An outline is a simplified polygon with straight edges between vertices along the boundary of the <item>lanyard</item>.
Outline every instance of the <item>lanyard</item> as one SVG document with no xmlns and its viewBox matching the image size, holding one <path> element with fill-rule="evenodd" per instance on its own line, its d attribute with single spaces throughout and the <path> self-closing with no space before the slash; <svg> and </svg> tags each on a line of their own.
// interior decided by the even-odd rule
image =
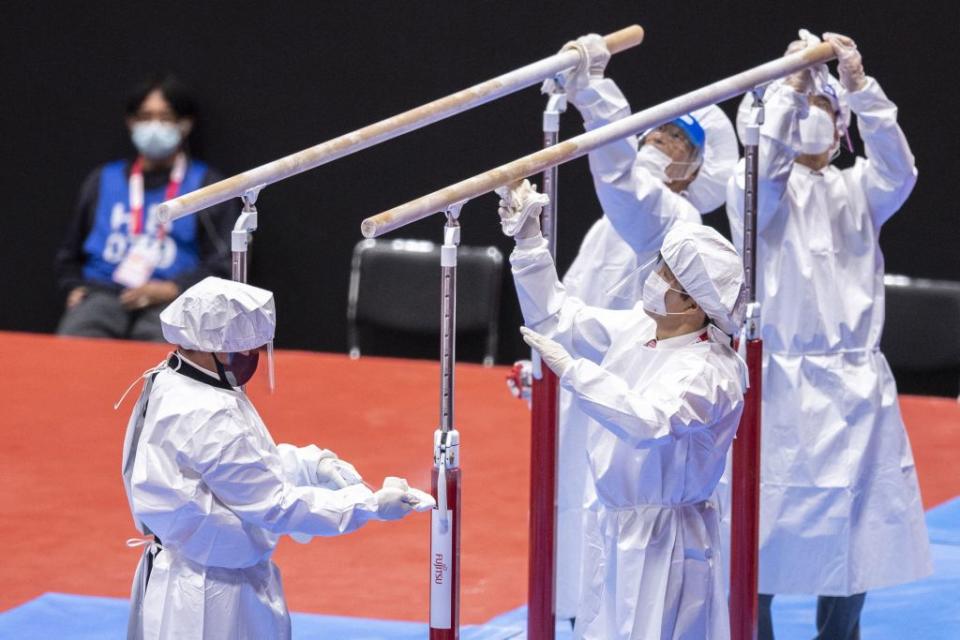
<svg viewBox="0 0 960 640">
<path fill-rule="evenodd" d="M 131 233 L 136 236 L 142 234 L 144 230 L 144 193 L 143 170 L 143 156 L 138 156 L 131 167 L 128 185 L 130 210 L 132 220 L 131 227 Z M 176 157 L 170 175 L 170 180 L 165 191 L 165 200 L 169 200 L 177 196 L 186 171 L 186 155 L 180 152 Z M 158 225 L 157 232 L 158 239 L 164 239 L 166 228 L 162 225 Z"/>
</svg>

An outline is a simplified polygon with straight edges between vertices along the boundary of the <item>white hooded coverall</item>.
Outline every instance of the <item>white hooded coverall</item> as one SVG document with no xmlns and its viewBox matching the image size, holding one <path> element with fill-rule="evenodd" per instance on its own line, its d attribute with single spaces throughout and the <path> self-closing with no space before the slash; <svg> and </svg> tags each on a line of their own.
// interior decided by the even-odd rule
<svg viewBox="0 0 960 640">
<path fill-rule="evenodd" d="M 280 535 L 295 532 L 311 535 L 335 535 L 354 530 L 376 516 L 377 504 L 372 492 L 361 483 L 337 490 L 314 486 L 321 450 L 314 446 L 299 448 L 285 444 L 276 445 L 244 391 L 210 385 L 165 367 L 147 380 L 128 425 L 124 454 L 124 482 L 136 524 L 142 532 L 156 534 L 163 546 L 145 552 L 135 579 L 132 606 L 140 608 L 141 618 L 131 617 L 130 638 L 287 639 L 292 635 L 279 572 L 270 559 Z M 143 593 L 150 556 L 154 563 Z"/>
<path fill-rule="evenodd" d="M 605 214 L 588 229 L 576 257 L 562 279 L 567 293 L 588 305 L 611 309 L 630 309 L 636 304 L 649 269 L 642 272 L 636 269 L 657 256 L 664 237 L 676 221 L 701 223 L 701 213 L 708 213 L 722 204 L 728 179 L 739 154 L 732 124 L 717 106 L 710 106 L 693 113 L 707 134 L 704 159 L 696 178 L 685 195 L 675 193 L 636 162 L 639 141 L 633 136 L 610 143 L 590 153 L 588 159 L 596 193 Z M 590 515 L 583 507 L 594 502 L 592 488 L 588 483 L 586 445 L 588 417 L 575 406 L 569 392 L 561 388 L 559 402 L 557 559 L 557 617 L 563 619 L 575 618 L 580 596 L 583 542 Z M 630 104 L 612 79 L 591 79 L 589 86 L 577 92 L 577 108 L 583 118 L 585 130 L 592 130 L 630 115 Z"/>
<path fill-rule="evenodd" d="M 587 433 L 590 472 L 597 491 L 596 526 L 588 529 L 585 587 L 577 614 L 575 634 L 579 638 L 610 640 L 675 638 L 722 639 L 729 637 L 727 605 L 720 572 L 720 537 L 718 512 L 711 501 L 743 408 L 742 365 L 718 331 L 699 332 L 662 341 L 654 347 L 645 345 L 655 336 L 655 324 L 638 305 L 632 310 L 609 310 L 590 307 L 568 295 L 558 279 L 544 239 L 519 240 L 511 259 L 516 287 L 526 325 L 563 345 L 576 360 L 559 382 L 574 395 L 578 409 L 591 418 Z"/>
<path fill-rule="evenodd" d="M 841 170 L 831 165 L 817 172 L 794 162 L 800 144 L 798 119 L 806 107 L 806 98 L 781 82 L 767 90 L 765 121 L 761 128 L 758 227 L 758 296 L 762 304 L 762 334 L 764 345 L 759 592 L 846 596 L 922 578 L 931 572 L 928 543 L 913 457 L 897 402 L 897 391 L 888 363 L 879 349 L 884 317 L 883 257 L 878 243 L 881 227 L 903 204 L 916 182 L 915 161 L 896 119 L 897 108 L 870 77 L 865 87 L 847 96 L 867 152 L 850 168 Z M 743 242 L 743 165 L 730 185 L 727 208 L 734 240 Z"/>
</svg>

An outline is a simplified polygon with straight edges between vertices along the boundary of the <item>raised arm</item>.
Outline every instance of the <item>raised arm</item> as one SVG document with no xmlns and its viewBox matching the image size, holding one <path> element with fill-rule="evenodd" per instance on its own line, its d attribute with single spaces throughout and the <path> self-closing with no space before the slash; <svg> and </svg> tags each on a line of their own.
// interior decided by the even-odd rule
<svg viewBox="0 0 960 640">
<path fill-rule="evenodd" d="M 520 239 L 510 257 L 516 290 L 526 326 L 560 343 L 575 357 L 598 362 L 602 359 L 617 332 L 622 329 L 632 311 L 613 311 L 585 305 L 579 298 L 569 295 L 557 276 L 553 260 L 549 253 L 546 240 L 539 234 L 532 238 Z"/>
<path fill-rule="evenodd" d="M 619 235 L 638 253 L 656 251 L 673 222 L 679 219 L 699 218 L 698 212 L 686 199 L 670 190 L 661 179 L 636 162 L 638 147 L 637 137 L 629 136 L 594 150 L 588 155 L 589 163 L 596 193 L 604 213 L 609 219 Z M 577 92 L 574 103 L 583 117 L 585 130 L 592 130 L 630 115 L 629 103 L 611 78 L 592 79 L 586 88 Z"/>
<path fill-rule="evenodd" d="M 916 183 L 918 174 L 914 158 L 904 134 L 897 122 L 897 108 L 885 95 L 876 80 L 869 78 L 863 89 L 849 95 L 851 110 L 857 115 L 858 129 L 865 146 L 866 158 L 858 158 L 853 167 L 847 170 L 854 182 L 862 188 L 874 222 L 878 228 L 899 210 L 911 193 Z"/>
<path fill-rule="evenodd" d="M 662 181 L 636 163 L 638 144 L 636 136 L 628 136 L 590 152 L 588 157 L 596 192 L 604 213 L 610 220 L 617 232 L 636 252 L 645 253 L 658 249 L 667 230 L 678 216 L 698 216 L 697 212 L 685 199 L 666 188 Z M 601 37 L 595 34 L 580 37 L 568 46 L 576 46 L 588 62 L 565 74 L 559 84 L 552 81 L 545 82 L 544 91 L 564 91 L 569 102 L 577 108 L 583 118 L 585 129 L 589 131 L 614 122 L 630 115 L 630 104 L 612 79 L 602 77 L 610 56 Z"/>
<path fill-rule="evenodd" d="M 762 231 L 782 208 L 782 203 L 786 194 L 789 176 L 800 147 L 799 116 L 808 107 L 806 98 L 784 82 L 779 81 L 770 85 L 764 95 L 764 121 L 760 128 L 758 166 L 758 231 Z M 744 217 L 745 160 L 741 159 L 728 186 L 727 209 L 733 241 L 742 250 Z"/>
</svg>

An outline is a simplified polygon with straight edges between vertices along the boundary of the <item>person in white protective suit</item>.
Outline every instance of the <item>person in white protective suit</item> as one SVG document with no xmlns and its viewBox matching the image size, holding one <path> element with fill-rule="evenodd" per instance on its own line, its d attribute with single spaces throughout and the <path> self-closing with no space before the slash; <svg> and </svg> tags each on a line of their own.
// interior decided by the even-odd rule
<svg viewBox="0 0 960 640">
<path fill-rule="evenodd" d="M 677 221 L 700 223 L 702 214 L 708 214 L 724 204 L 727 183 L 739 158 L 734 126 L 720 108 L 710 105 L 639 136 L 620 139 L 591 152 L 588 157 L 596 192 L 604 215 L 591 226 L 563 280 L 567 293 L 592 306 L 614 309 L 631 309 L 639 300 L 643 283 L 650 270 L 637 267 L 652 264 L 670 227 Z M 556 591 L 556 614 L 559 619 L 574 619 L 580 597 L 584 527 L 591 522 L 591 512 L 583 507 L 596 502 L 588 482 L 586 435 L 590 418 L 576 407 L 571 394 L 561 388 L 559 402 Z M 544 84 L 544 93 L 563 91 L 582 116 L 585 130 L 592 130 L 631 115 L 630 104 L 613 80 L 603 75 L 610 56 L 602 37 L 592 33 L 564 46 L 581 52 L 581 65 Z"/>
<path fill-rule="evenodd" d="M 745 366 L 731 347 L 730 335 L 738 331 L 742 312 L 743 270 L 735 248 L 711 228 L 696 224 L 676 222 L 663 238 L 661 263 L 646 276 L 641 301 L 632 309 L 612 310 L 589 306 L 569 294 L 559 281 L 536 216 L 530 216 L 516 234 L 517 246 L 511 256 L 512 270 L 525 322 L 524 337 L 558 376 L 562 387 L 572 393 L 577 408 L 592 419 L 588 427 L 589 468 L 598 503 L 595 526 L 588 528 L 585 584 L 577 612 L 574 637 L 594 640 L 725 639 L 729 637 L 728 613 L 722 580 L 719 521 L 713 498 L 743 407 Z M 520 207 L 501 206 L 501 217 L 512 218 Z"/>
<path fill-rule="evenodd" d="M 178 347 L 165 362 L 144 374 L 145 385 L 130 417 L 124 445 L 123 478 L 135 524 L 141 532 L 155 537 L 146 546 L 133 583 L 128 638 L 290 639 L 291 628 L 279 572 L 270 559 L 280 535 L 327 536 L 351 532 L 371 520 L 392 520 L 434 506 L 431 496 L 408 487 L 402 479 L 390 478 L 375 492 L 367 488 L 352 465 L 315 446 L 299 447 L 275 443 L 242 387 L 257 369 L 259 347 L 272 343 L 276 321 L 273 293 L 247 284 L 209 277 L 183 292 L 160 315 L 165 339 Z"/>
<path fill-rule="evenodd" d="M 918 177 L 913 156 L 896 119 L 897 109 L 873 78 L 865 76 L 860 54 L 851 38 L 824 33 L 838 57 L 839 83 L 824 67 L 771 84 L 765 91 L 765 119 L 760 129 L 758 211 L 758 298 L 761 302 L 764 350 L 759 591 L 761 595 L 760 638 L 773 638 L 770 605 L 773 594 L 818 594 L 817 638 L 858 638 L 860 613 L 867 591 L 922 578 L 931 572 L 927 533 L 911 448 L 898 407 L 895 381 L 879 347 L 884 317 L 883 257 L 878 242 L 881 226 L 904 204 Z M 832 165 L 853 111 L 867 154 L 843 171 Z M 743 166 L 729 187 L 727 209 L 735 240 L 743 241 Z M 819 41 L 804 30 L 787 53 Z M 750 97 L 741 106 L 738 127 L 748 120 Z"/>
</svg>

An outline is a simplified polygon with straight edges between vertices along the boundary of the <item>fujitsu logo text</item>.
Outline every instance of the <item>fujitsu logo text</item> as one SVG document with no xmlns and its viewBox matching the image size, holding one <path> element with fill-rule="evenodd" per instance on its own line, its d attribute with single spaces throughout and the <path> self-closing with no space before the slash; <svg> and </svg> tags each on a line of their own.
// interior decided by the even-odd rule
<svg viewBox="0 0 960 640">
<path fill-rule="evenodd" d="M 444 575 L 447 570 L 447 564 L 444 562 L 443 553 L 436 553 L 433 563 L 434 577 L 435 584 L 442 585 L 444 582 Z"/>
</svg>

